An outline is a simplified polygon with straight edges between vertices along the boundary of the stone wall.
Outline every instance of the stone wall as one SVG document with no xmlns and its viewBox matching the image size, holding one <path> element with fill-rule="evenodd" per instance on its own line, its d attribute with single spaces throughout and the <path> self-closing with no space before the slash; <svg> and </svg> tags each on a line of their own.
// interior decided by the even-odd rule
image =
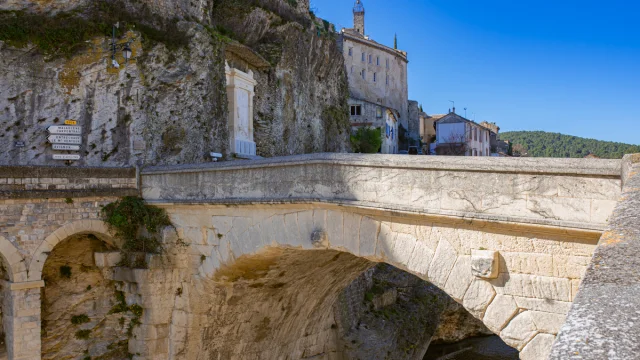
<svg viewBox="0 0 640 360">
<path fill-rule="evenodd" d="M 449 223 L 419 215 L 360 209 L 315 204 L 311 205 L 261 205 L 229 207 L 210 205 L 177 205 L 166 206 L 181 238 L 190 245 L 191 267 L 198 268 L 197 278 L 214 279 L 218 270 L 234 264 L 249 255 L 259 262 L 263 249 L 271 247 L 303 249 L 331 249 L 345 252 L 377 262 L 385 262 L 416 275 L 438 286 L 511 346 L 526 353 L 526 345 L 535 337 L 555 336 L 562 324 L 577 290 L 580 280 L 595 246 L 598 233 L 560 230 L 554 234 L 538 228 L 525 226 L 509 230 L 506 226 L 475 221 L 471 224 L 466 222 Z M 494 267 L 496 273 L 494 278 L 483 278 L 472 275 L 473 263 L 482 258 L 476 251 L 489 251 L 495 256 Z M 317 243 L 311 241 L 319 229 L 324 229 L 326 238 Z M 192 302 L 198 301 L 204 296 L 197 296 Z M 530 356 L 524 359 L 536 359 Z"/>
<path fill-rule="evenodd" d="M 640 215 L 640 154 L 624 156 L 623 162 L 623 177 L 624 187 L 619 202 L 610 218 L 608 229 L 601 237 L 592 259 L 589 263 L 576 299 L 555 343 L 549 359 L 556 360 L 571 358 L 578 356 L 582 359 L 596 360 L 613 359 L 628 359 L 636 357 L 640 350 L 640 329 L 637 325 L 640 288 L 638 273 L 640 266 L 640 223 L 638 219 Z"/>
<path fill-rule="evenodd" d="M 273 201 L 318 201 L 411 211 L 432 215 L 457 216 L 474 219 L 491 220 L 597 230 L 603 229 L 620 193 L 620 161 L 606 160 L 595 162 L 566 159 L 474 159 L 447 157 L 401 157 L 382 155 L 358 155 L 318 154 L 237 164 L 148 169 L 143 172 L 143 196 L 150 201 L 264 202 Z"/>
</svg>

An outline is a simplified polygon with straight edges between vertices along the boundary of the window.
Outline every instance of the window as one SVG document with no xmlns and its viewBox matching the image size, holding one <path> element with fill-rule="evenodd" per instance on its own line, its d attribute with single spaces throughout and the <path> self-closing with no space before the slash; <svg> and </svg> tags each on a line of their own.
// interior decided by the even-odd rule
<svg viewBox="0 0 640 360">
<path fill-rule="evenodd" d="M 386 75 L 386 85 L 389 85 L 389 75 Z"/>
<path fill-rule="evenodd" d="M 373 81 L 376 82 L 377 82 L 377 73 L 374 73 L 373 76 Z"/>
<path fill-rule="evenodd" d="M 348 54 L 349 56 L 353 56 L 353 48 L 349 48 L 348 50 Z"/>
<path fill-rule="evenodd" d="M 478 140 L 477 135 L 477 128 L 474 128 L 474 140 L 476 141 Z"/>
<path fill-rule="evenodd" d="M 366 56 L 366 55 L 363 51 L 362 56 L 362 60 L 364 63 Z"/>
<path fill-rule="evenodd" d="M 351 66 L 350 73 L 353 73 L 353 69 L 354 70 L 353 66 Z"/>
<path fill-rule="evenodd" d="M 479 139 L 480 143 L 483 143 L 483 139 L 484 137 L 482 135 L 483 131 L 482 133 L 482 130 L 480 130 L 480 134 Z"/>
<path fill-rule="evenodd" d="M 372 62 L 372 55 L 369 55 L 369 58 L 368 61 L 370 65 Z"/>
<path fill-rule="evenodd" d="M 376 61 L 376 65 L 379 66 L 380 66 L 380 58 L 381 57 L 377 56 Z"/>
<path fill-rule="evenodd" d="M 390 65 L 389 64 L 389 60 L 387 57 L 386 62 L 386 68 L 389 69 Z"/>
<path fill-rule="evenodd" d="M 486 156 L 489 156 L 489 149 L 485 149 L 485 152 Z"/>
<path fill-rule="evenodd" d="M 377 107 L 376 110 L 376 117 L 378 118 L 382 118 L 382 113 L 383 115 L 382 109 L 381 107 Z"/>
<path fill-rule="evenodd" d="M 360 116 L 361 114 L 361 105 L 352 105 L 351 108 L 351 115 L 354 116 Z"/>
<path fill-rule="evenodd" d="M 361 75 L 364 80 L 366 80 L 366 70 L 363 69 L 361 72 Z"/>
</svg>

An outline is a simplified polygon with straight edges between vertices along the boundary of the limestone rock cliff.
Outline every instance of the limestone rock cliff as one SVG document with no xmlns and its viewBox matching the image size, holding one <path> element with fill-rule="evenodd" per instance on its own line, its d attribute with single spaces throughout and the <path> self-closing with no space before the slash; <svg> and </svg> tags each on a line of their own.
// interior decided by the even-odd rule
<svg viewBox="0 0 640 360">
<path fill-rule="evenodd" d="M 119 2 L 106 0 L 93 2 L 80 0 L 59 2 L 15 0 L 1 4 L 0 49 L 0 164 L 19 164 L 53 165 L 52 154 L 80 154 L 82 159 L 68 165 L 115 166 L 142 164 L 171 164 L 207 162 L 212 151 L 230 156 L 225 72 L 225 61 L 251 69 L 251 64 L 227 51 L 228 43 L 242 39 L 249 52 L 262 55 L 270 62 L 269 66 L 253 69 L 257 82 L 254 117 L 255 136 L 259 155 L 270 156 L 323 151 L 348 151 L 348 121 L 346 117 L 346 80 L 342 59 L 330 34 L 314 31 L 321 20 L 311 21 L 307 2 L 269 1 L 190 1 L 176 0 Z M 55 152 L 47 141 L 47 126 L 62 125 L 69 118 L 82 127 L 80 152 Z M 118 21 L 121 25 L 116 35 L 120 49 L 128 42 L 133 50 L 133 58 L 126 63 L 119 49 L 115 58 L 121 65 L 119 70 L 111 66 L 110 25 Z M 11 30 L 11 22 L 22 23 L 30 21 L 40 25 L 26 37 Z M 232 27 L 231 21 L 240 21 L 244 32 L 224 32 Z M 47 43 L 48 38 L 60 39 L 63 45 Z M 223 15 L 229 11 L 240 14 L 234 18 Z M 235 12 L 238 3 L 247 11 Z M 33 16 L 44 16 L 45 21 L 37 21 Z"/>
</svg>

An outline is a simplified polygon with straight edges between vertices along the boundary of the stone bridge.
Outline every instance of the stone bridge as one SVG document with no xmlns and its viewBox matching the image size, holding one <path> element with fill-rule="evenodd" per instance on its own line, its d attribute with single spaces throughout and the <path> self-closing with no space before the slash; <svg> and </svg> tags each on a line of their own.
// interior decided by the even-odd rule
<svg viewBox="0 0 640 360">
<path fill-rule="evenodd" d="M 374 263 L 385 262 L 434 283 L 527 359 L 546 359 L 559 332 L 552 356 L 558 359 L 632 358 L 636 352 L 616 345 L 617 336 L 599 321 L 606 313 L 589 314 L 589 299 L 580 301 L 583 288 L 601 284 L 592 279 L 581 287 L 581 280 L 608 264 L 592 254 L 605 246 L 625 245 L 616 254 L 629 250 L 639 233 L 627 216 L 629 209 L 640 209 L 638 184 L 640 159 L 628 156 L 623 160 L 467 158 L 320 154 L 244 162 L 150 168 L 138 172 L 126 169 L 93 169 L 7 168 L 0 176 L 0 251 L 6 279 L 3 285 L 3 323 L 9 359 L 40 359 L 41 295 L 46 259 L 66 240 L 90 233 L 116 251 L 118 245 L 99 218 L 100 205 L 139 191 L 146 201 L 166 209 L 176 228 L 162 232 L 167 252 L 162 256 L 147 256 L 148 269 L 130 269 L 117 266 L 118 252 L 95 252 L 95 262 L 126 296 L 126 302 L 140 304 L 145 312 L 128 343 L 128 351 L 140 359 L 273 358 L 289 353 L 289 358 L 340 359 L 331 308 L 341 289 Z M 638 280 L 637 275 L 619 290 L 629 311 Z M 613 274 L 600 281 L 620 284 Z M 580 328 L 580 320 L 589 318 L 589 329 Z M 619 338 L 633 338 L 637 330 L 629 331 Z M 580 306 L 570 311 L 575 297 Z"/>
</svg>

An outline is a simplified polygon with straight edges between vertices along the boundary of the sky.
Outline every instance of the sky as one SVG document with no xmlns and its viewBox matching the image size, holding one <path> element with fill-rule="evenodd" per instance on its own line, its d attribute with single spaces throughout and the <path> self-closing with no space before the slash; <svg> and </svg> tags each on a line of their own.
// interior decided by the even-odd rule
<svg viewBox="0 0 640 360">
<path fill-rule="evenodd" d="M 640 144 L 640 85 L 640 2 L 632 0 L 540 0 L 536 1 L 474 0 L 362 0 L 366 10 L 365 31 L 373 40 L 392 47 L 395 33 L 398 37 L 398 48 L 409 53 L 409 99 L 419 101 L 428 114 L 446 113 L 454 100 L 458 113 L 472 120 L 496 122 L 502 131 L 540 130 L 603 140 Z M 317 15 L 335 24 L 338 29 L 353 26 L 352 10 L 355 0 L 311 0 L 311 7 Z"/>
</svg>

